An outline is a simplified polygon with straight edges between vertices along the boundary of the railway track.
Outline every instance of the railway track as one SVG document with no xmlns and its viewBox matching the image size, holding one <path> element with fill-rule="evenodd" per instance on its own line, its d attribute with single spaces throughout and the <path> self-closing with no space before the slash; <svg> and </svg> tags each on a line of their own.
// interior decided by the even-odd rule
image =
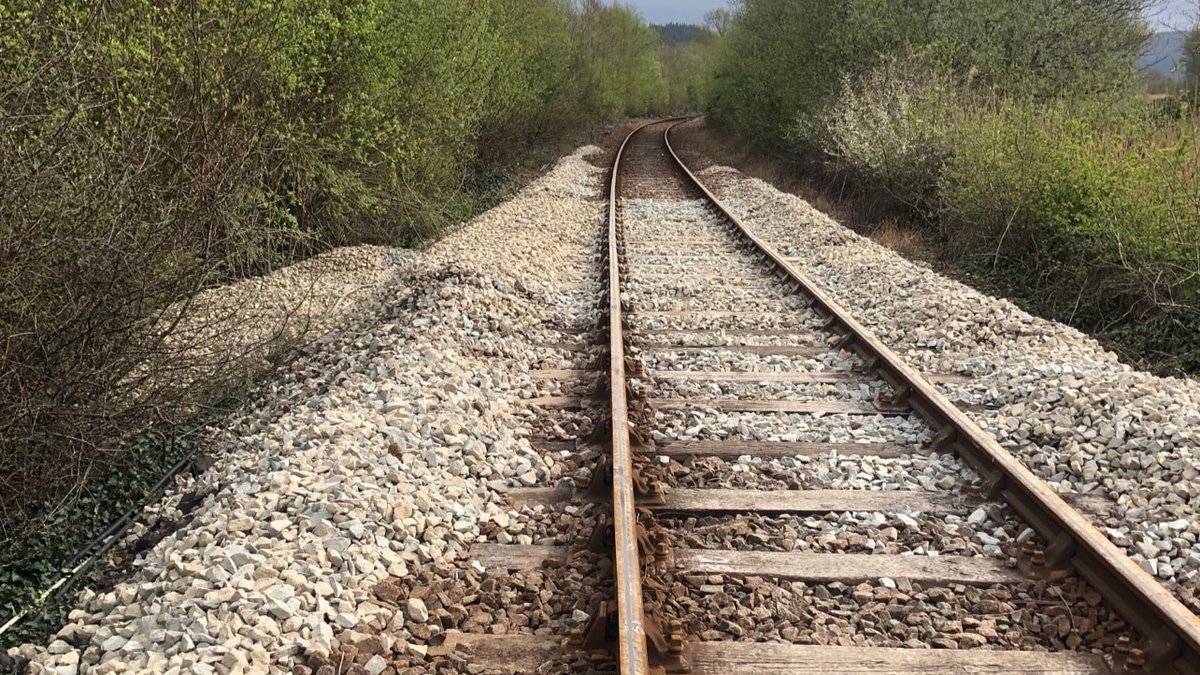
<svg viewBox="0 0 1200 675">
<path fill-rule="evenodd" d="M 957 373 L 916 373 L 784 258 L 748 231 L 680 161 L 669 143 L 674 120 L 646 125 L 632 132 L 613 159 L 604 265 L 605 314 L 597 350 L 602 367 L 546 370 L 540 377 L 576 384 L 575 394 L 538 401 L 546 408 L 608 411 L 591 439 L 604 445 L 589 488 L 511 490 L 510 502 L 526 508 L 569 504 L 594 514 L 591 533 L 565 545 L 477 545 L 471 555 L 486 569 L 528 570 L 586 562 L 587 575 L 612 575 L 597 585 L 608 597 L 579 599 L 592 621 L 583 635 L 452 635 L 445 650 L 463 646 L 482 670 L 525 672 L 552 661 L 580 669 L 625 673 L 784 673 L 843 672 L 1200 673 L 1200 620 L 1110 542 L 1077 510 L 988 437 L 941 388 L 964 379 Z"/>
</svg>

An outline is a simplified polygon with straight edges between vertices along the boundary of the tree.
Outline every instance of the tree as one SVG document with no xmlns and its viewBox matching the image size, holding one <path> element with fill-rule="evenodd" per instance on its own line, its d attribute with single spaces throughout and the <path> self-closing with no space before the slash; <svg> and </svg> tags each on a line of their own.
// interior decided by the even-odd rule
<svg viewBox="0 0 1200 675">
<path fill-rule="evenodd" d="M 1184 46 L 1184 69 L 1187 85 L 1190 90 L 1200 90 L 1200 23 L 1187 36 Z"/>
<path fill-rule="evenodd" d="M 717 8 L 706 13 L 705 18 L 705 25 L 709 27 L 720 36 L 724 36 L 733 24 L 735 19 L 735 13 L 729 9 L 721 8 Z"/>
<path fill-rule="evenodd" d="M 841 95 L 844 79 L 863 76 L 888 57 L 916 53 L 927 54 L 933 64 L 970 81 L 977 90 L 999 95 L 1048 100 L 1066 95 L 1121 94 L 1138 82 L 1134 61 L 1143 51 L 1148 34 L 1142 15 L 1148 0 L 961 0 L 741 0 L 718 63 L 708 106 L 714 120 L 737 129 L 752 141 L 777 145 L 812 146 L 813 117 Z"/>
</svg>

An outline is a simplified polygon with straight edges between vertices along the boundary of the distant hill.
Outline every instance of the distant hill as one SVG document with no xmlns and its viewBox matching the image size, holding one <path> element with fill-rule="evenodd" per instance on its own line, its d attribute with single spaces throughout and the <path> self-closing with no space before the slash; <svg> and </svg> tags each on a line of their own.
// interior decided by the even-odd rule
<svg viewBox="0 0 1200 675">
<path fill-rule="evenodd" d="M 660 35 L 663 41 L 669 44 L 684 44 L 704 40 L 712 37 L 712 32 L 705 27 L 693 24 L 669 23 L 669 24 L 652 26 Z"/>
<path fill-rule="evenodd" d="M 1183 77 L 1180 73 L 1173 72 L 1175 66 L 1184 56 L 1184 43 L 1187 35 L 1185 31 L 1157 32 L 1148 42 L 1145 54 L 1139 61 L 1139 69 L 1148 70 L 1170 77 Z"/>
</svg>

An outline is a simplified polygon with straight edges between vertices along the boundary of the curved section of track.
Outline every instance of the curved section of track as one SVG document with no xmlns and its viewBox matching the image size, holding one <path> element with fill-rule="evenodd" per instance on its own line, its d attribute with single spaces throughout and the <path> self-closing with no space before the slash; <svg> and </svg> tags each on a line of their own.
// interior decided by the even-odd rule
<svg viewBox="0 0 1200 675">
<path fill-rule="evenodd" d="M 621 185 L 621 168 L 626 149 L 638 129 L 626 139 L 616 154 L 611 175 L 608 221 L 608 248 L 609 312 L 611 463 L 613 479 L 614 564 L 616 577 L 618 629 L 618 656 L 622 673 L 648 673 L 648 665 L 639 553 L 637 543 L 637 520 L 634 487 L 635 471 L 630 430 L 621 286 L 624 251 L 623 235 L 619 226 L 617 199 Z"/>
<path fill-rule="evenodd" d="M 1113 647 L 1103 665 L 1128 672 L 1200 673 L 1200 621 L 1155 580 L 1146 574 L 1080 514 L 984 432 L 921 373 L 917 373 L 775 250 L 748 230 L 689 169 L 670 146 L 670 132 L 680 121 L 672 120 L 640 126 L 624 141 L 613 162 L 608 228 L 610 391 L 612 411 L 611 463 L 617 603 L 617 641 L 621 673 L 694 672 L 735 672 L 812 672 L 807 666 L 785 664 L 816 654 L 763 647 L 746 649 L 746 643 L 700 642 L 684 632 L 689 619 L 668 612 L 684 584 L 674 576 L 683 565 L 725 581 L 720 570 L 740 570 L 728 560 L 750 560 L 744 568 L 801 580 L 852 579 L 853 573 L 801 572 L 782 554 L 737 557 L 678 549 L 669 527 L 659 527 L 652 512 L 689 516 L 693 524 L 711 514 L 887 511 L 896 502 L 936 510 L 939 497 L 920 493 L 899 494 L 877 495 L 805 490 L 697 490 L 669 483 L 654 461 L 708 453 L 714 457 L 795 452 L 802 443 L 774 449 L 771 443 L 722 445 L 719 441 L 656 445 L 656 439 L 676 439 L 654 427 L 674 409 L 698 408 L 730 412 L 767 411 L 784 415 L 911 417 L 928 441 L 925 452 L 960 457 L 977 476 L 962 486 L 960 493 L 1006 505 L 1041 538 L 1026 541 L 1020 557 L 1021 574 L 1056 580 L 1073 571 L 1140 635 L 1139 649 L 1129 649 L 1129 637 L 1105 642 Z M 674 281 L 670 258 L 680 258 L 708 280 L 711 298 L 727 298 L 719 309 L 686 302 L 683 311 L 653 298 L 652 286 L 630 285 L 632 243 L 626 223 L 637 218 L 638 198 L 698 197 L 715 223 L 691 240 L 643 237 L 639 244 L 641 278 Z M 677 392 L 693 391 L 679 381 L 711 382 L 711 391 L 729 391 L 730 382 L 838 383 L 862 380 L 857 386 L 874 394 L 873 402 L 828 400 L 805 393 L 775 393 L 763 400 L 682 399 Z M 822 357 L 831 369 L 764 372 L 734 377 L 728 363 L 820 353 L 840 352 L 840 357 Z M 664 373 L 658 377 L 677 393 L 667 398 L 650 393 L 647 382 L 655 381 L 637 355 L 658 348 L 675 352 L 669 358 L 647 358 L 656 368 L 674 362 L 719 364 L 708 371 Z M 1029 654 L 1045 656 L 1045 669 L 1025 672 L 1099 672 L 1097 662 L 1005 651 L 1015 668 Z M 937 659 L 919 658 L 919 670 L 953 672 L 990 666 L 964 657 L 939 667 Z M 994 581 L 1011 578 L 998 566 L 978 565 L 972 574 Z M 700 334 L 718 333 L 721 355 L 709 354 Z M 909 556 L 891 568 L 920 575 L 921 563 Z M 806 452 L 834 448 L 835 443 L 808 443 Z M 947 574 L 935 565 L 924 573 L 935 579 Z M 730 291 L 740 280 L 757 292 Z M 869 655 L 866 660 L 897 658 L 892 652 Z M 683 252 L 663 253 L 654 246 L 678 246 Z M 888 569 L 877 560 L 868 560 L 870 570 Z M 646 335 L 664 339 L 647 347 Z"/>
</svg>

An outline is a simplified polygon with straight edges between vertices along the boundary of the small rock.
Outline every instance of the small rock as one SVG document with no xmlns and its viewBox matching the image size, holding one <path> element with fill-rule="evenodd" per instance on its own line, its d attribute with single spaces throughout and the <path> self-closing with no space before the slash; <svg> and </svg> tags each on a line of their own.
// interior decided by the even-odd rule
<svg viewBox="0 0 1200 675">
<path fill-rule="evenodd" d="M 405 608 L 405 615 L 411 621 L 418 623 L 426 623 L 429 619 L 429 614 L 424 601 L 418 598 L 408 598 Z"/>
</svg>

